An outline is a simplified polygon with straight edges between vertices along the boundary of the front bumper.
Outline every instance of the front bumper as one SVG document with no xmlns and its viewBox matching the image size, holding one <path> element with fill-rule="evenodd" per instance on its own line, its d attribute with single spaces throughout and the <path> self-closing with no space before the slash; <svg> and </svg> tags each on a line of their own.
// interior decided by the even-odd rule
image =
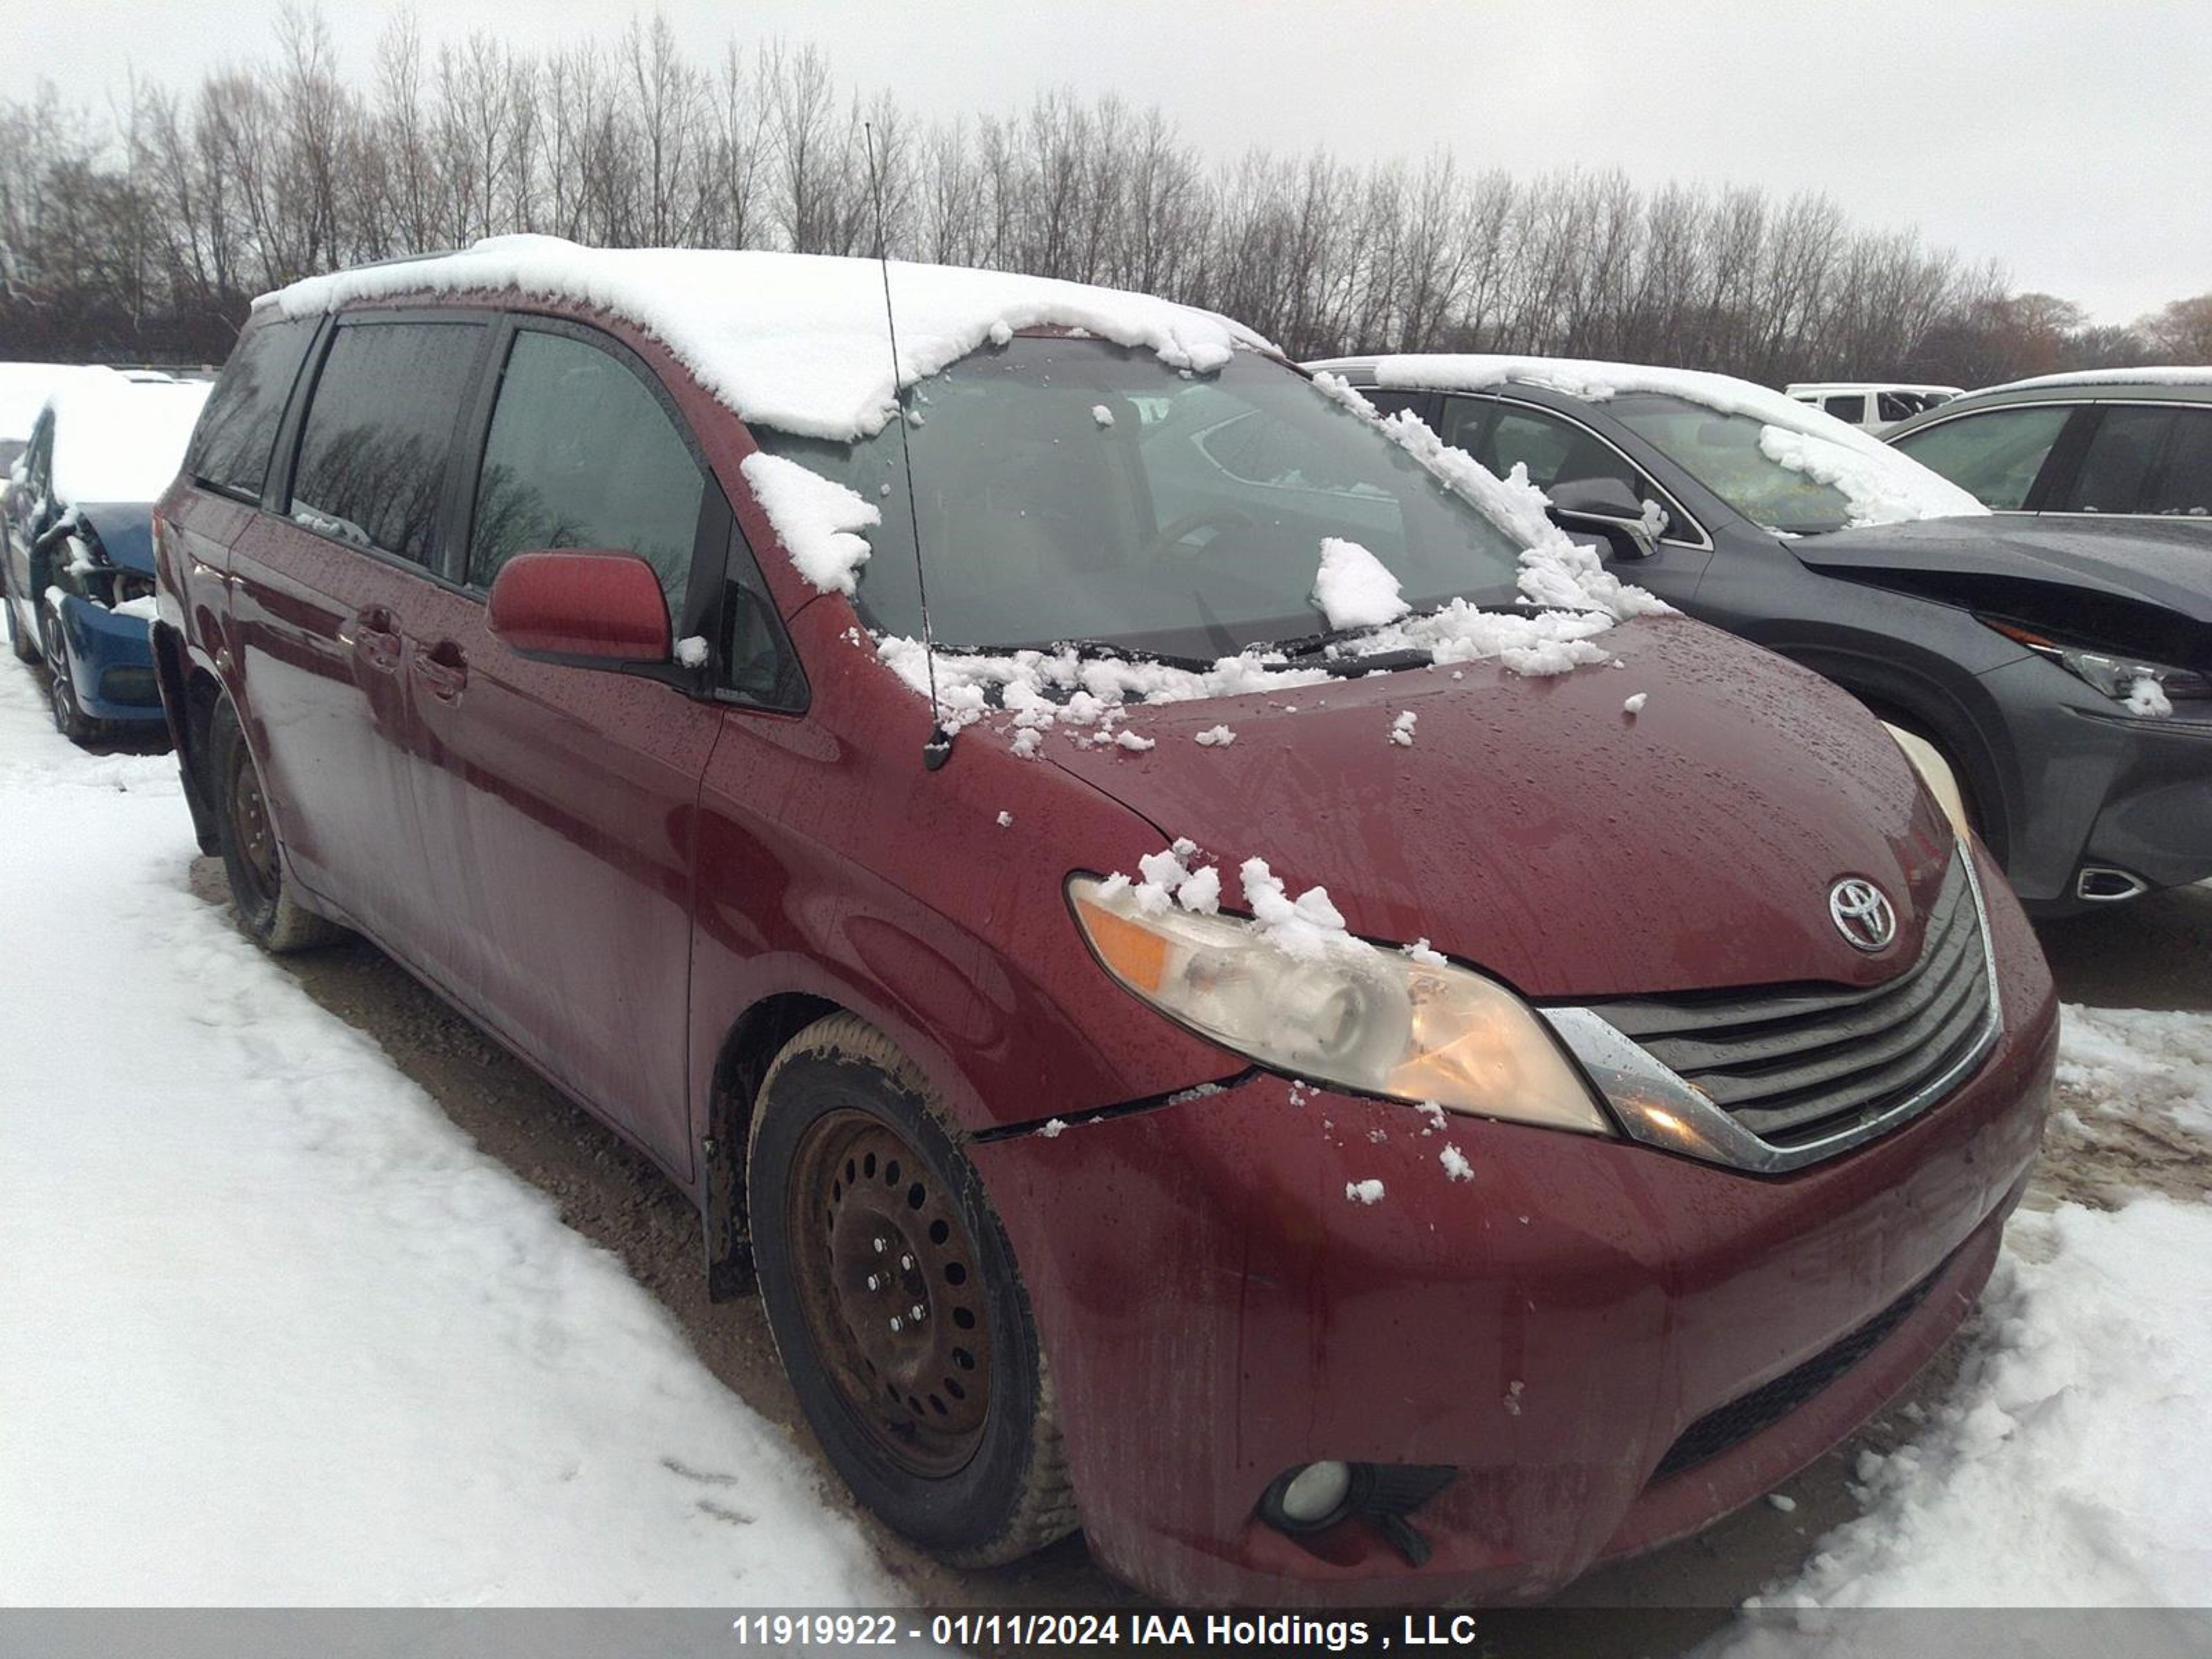
<svg viewBox="0 0 2212 1659">
<path fill-rule="evenodd" d="M 1753 1177 L 1620 1142 L 1452 1116 L 1440 1130 L 1412 1108 L 1254 1079 L 1199 1099 L 972 1148 L 1020 1258 L 1052 1366 L 1085 1532 L 1103 1565 L 1176 1604 L 1372 1605 L 1544 1595 L 1605 1558 L 1650 1547 L 1700 1527 L 1768 1490 L 1841 1439 L 1906 1382 L 1962 1318 L 1989 1271 L 2038 1143 L 2057 1041 L 2056 1005 L 2039 949 L 2014 907 L 1993 906 L 2007 1030 L 1977 1072 L 1949 1100 L 1881 1139 L 1786 1178 Z M 1416 1569 L 1364 1520 L 1296 1542 L 1257 1520 L 1260 1494 L 1288 1466 L 1316 1459 L 1454 1467 L 1457 1479 L 1412 1517 L 1434 1553 Z M 1840 1346 L 1855 1362 L 1765 1426 L 1666 1480 L 1652 1478 L 1686 1431 L 1763 1386 L 1807 1370 Z M 1453 1180 L 1438 1158 L 1448 1141 L 1467 1158 L 1473 1178 Z M 1380 1203 L 1352 1202 L 1346 1183 L 1382 1181 Z M 1846 1342 L 1918 1291 L 1869 1343 Z"/>
<path fill-rule="evenodd" d="M 79 595 L 64 595 L 58 609 L 69 647 L 72 684 L 79 708 L 90 718 L 110 722 L 161 722 L 164 718 L 154 669 L 148 622 L 142 617 L 119 615 Z"/>
<path fill-rule="evenodd" d="M 2023 809 L 2010 814 L 2016 827 L 2008 853 L 2008 873 L 2023 902 L 2039 915 L 2059 915 L 2082 908 L 2076 884 L 2084 868 L 2110 869 L 2132 875 L 2150 889 L 2182 885 L 2212 878 L 2212 715 L 2199 704 L 2179 703 L 2172 718 L 2130 716 L 2052 663 L 2031 656 L 1985 675 L 1983 682 L 2008 711 Z"/>
</svg>

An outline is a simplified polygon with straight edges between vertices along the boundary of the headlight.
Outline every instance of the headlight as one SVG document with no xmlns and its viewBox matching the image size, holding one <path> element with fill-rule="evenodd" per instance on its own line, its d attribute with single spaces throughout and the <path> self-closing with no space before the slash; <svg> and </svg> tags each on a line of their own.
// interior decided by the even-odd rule
<svg viewBox="0 0 2212 1659">
<path fill-rule="evenodd" d="M 1984 623 L 2002 635 L 2057 663 L 2106 696 L 2137 714 L 2164 715 L 2172 714 L 2172 698 L 2202 699 L 2212 697 L 2212 678 L 2196 671 L 2134 659 L 2126 656 L 2063 644 L 2021 625 L 1985 617 Z"/>
<path fill-rule="evenodd" d="M 1340 947 L 1311 956 L 1285 951 L 1249 920 L 1172 909 L 1150 915 L 1124 892 L 1109 898 L 1097 878 L 1079 876 L 1069 885 L 1075 916 L 1100 962 L 1115 978 L 1163 1012 L 1233 1050 L 1295 1076 L 1458 1112 L 1591 1133 L 1611 1133 L 1609 1122 L 1532 1009 L 1497 983 L 1455 965 L 1426 963 L 1345 936 Z"/>
<path fill-rule="evenodd" d="M 1884 721 L 1884 729 L 1888 732 L 1962 841 L 1972 837 L 1972 826 L 1953 771 L 1939 750 L 1916 734 Z"/>
</svg>

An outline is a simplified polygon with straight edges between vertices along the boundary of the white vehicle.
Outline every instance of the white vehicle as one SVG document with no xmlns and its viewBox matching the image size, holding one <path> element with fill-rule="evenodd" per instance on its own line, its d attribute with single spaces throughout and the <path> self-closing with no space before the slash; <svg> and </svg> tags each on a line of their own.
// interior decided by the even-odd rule
<svg viewBox="0 0 2212 1659">
<path fill-rule="evenodd" d="M 1960 395 L 1964 388 L 1950 386 L 1888 382 L 1810 382 L 1791 384 L 1785 388 L 1786 395 L 1863 430 L 1878 433 Z"/>
</svg>

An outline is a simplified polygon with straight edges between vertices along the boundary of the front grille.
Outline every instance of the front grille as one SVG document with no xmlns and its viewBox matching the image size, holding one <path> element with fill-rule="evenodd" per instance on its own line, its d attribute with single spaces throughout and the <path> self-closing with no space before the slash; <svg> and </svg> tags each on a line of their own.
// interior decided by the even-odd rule
<svg viewBox="0 0 2212 1659">
<path fill-rule="evenodd" d="M 1650 1477 L 1653 1485 L 1719 1455 L 1783 1419 L 1859 1363 L 1921 1305 L 1944 1267 L 1941 1266 L 1868 1322 L 1790 1371 L 1694 1421 L 1674 1443 Z"/>
<path fill-rule="evenodd" d="M 1920 954 L 1911 966 L 1885 984 L 1858 991 L 1796 985 L 1596 1004 L 1591 1011 L 1626 1036 L 1770 1147 L 1798 1148 L 1845 1134 L 1896 1113 L 1964 1070 L 1994 1037 L 1993 1003 L 1979 909 L 1962 852 L 1954 856 L 1928 919 Z"/>
</svg>

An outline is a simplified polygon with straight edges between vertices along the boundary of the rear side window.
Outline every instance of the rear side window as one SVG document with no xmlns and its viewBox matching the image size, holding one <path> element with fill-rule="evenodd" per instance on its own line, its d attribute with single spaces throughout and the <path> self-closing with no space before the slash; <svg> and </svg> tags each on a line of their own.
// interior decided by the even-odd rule
<svg viewBox="0 0 2212 1659">
<path fill-rule="evenodd" d="M 338 331 L 320 372 L 305 424 L 292 490 L 293 516 L 312 529 L 428 565 L 434 556 L 434 532 L 448 451 L 484 330 L 477 322 L 405 322 L 346 325 Z"/>
<path fill-rule="evenodd" d="M 2055 510 L 2083 513 L 2134 513 L 2144 511 L 2176 416 L 2165 408 L 2115 406 L 2104 409 L 2063 497 L 2049 504 Z"/>
<path fill-rule="evenodd" d="M 2070 413 L 2064 406 L 2003 408 L 1980 414 L 1960 416 L 1905 435 L 1894 447 L 1969 492 L 1987 508 L 1999 512 L 2021 510 Z"/>
<path fill-rule="evenodd" d="M 2212 517 L 2212 409 L 2176 410 L 2173 428 L 2160 471 L 2142 510 L 2164 514 L 2203 518 Z"/>
<path fill-rule="evenodd" d="M 653 392 L 626 364 L 607 351 L 569 335 L 527 330 L 517 332 L 501 380 L 477 484 L 467 574 L 471 586 L 488 588 L 503 563 L 520 551 L 550 549 L 612 549 L 635 552 L 654 568 L 669 603 L 672 625 L 681 626 L 704 491 L 704 477 L 684 439 Z"/>
<path fill-rule="evenodd" d="M 318 319 L 301 319 L 268 322 L 250 328 L 233 352 L 209 398 L 190 447 L 185 469 L 197 482 L 249 500 L 258 500 L 263 490 L 275 438 L 299 368 L 313 338 Z"/>
<path fill-rule="evenodd" d="M 1851 424 L 1863 424 L 1866 411 L 1866 398 L 1863 393 L 1845 396 L 1829 397 L 1825 403 L 1825 413 Z"/>
</svg>

